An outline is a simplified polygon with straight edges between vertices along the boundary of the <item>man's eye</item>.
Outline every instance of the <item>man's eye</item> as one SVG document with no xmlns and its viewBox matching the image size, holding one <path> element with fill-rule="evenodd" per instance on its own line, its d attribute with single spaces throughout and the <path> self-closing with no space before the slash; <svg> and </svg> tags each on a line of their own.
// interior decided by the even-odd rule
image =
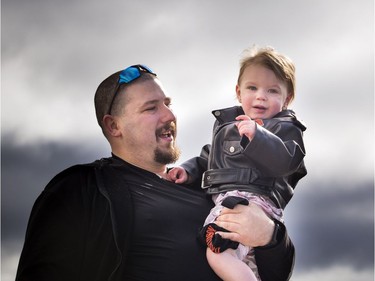
<svg viewBox="0 0 375 281">
<path fill-rule="evenodd" d="M 149 107 L 144 110 L 146 111 L 152 111 L 156 109 L 156 108 L 154 105 L 153 107 Z"/>
</svg>

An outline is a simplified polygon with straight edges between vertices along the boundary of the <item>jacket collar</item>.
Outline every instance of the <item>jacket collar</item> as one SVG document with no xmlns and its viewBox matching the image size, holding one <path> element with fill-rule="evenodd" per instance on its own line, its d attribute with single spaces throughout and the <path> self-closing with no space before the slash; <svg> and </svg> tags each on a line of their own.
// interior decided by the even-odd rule
<svg viewBox="0 0 375 281">
<path fill-rule="evenodd" d="M 239 115 L 245 114 L 241 106 L 234 106 L 232 107 L 222 109 L 214 110 L 213 109 L 212 113 L 220 124 L 235 121 L 235 118 Z"/>
</svg>

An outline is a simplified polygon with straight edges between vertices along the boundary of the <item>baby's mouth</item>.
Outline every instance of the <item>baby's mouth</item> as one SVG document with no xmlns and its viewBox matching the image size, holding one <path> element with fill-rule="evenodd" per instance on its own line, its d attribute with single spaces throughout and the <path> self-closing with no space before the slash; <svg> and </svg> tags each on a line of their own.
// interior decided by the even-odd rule
<svg viewBox="0 0 375 281">
<path fill-rule="evenodd" d="M 261 110 L 266 110 L 266 107 L 264 106 L 258 105 L 253 107 L 256 109 Z"/>
</svg>

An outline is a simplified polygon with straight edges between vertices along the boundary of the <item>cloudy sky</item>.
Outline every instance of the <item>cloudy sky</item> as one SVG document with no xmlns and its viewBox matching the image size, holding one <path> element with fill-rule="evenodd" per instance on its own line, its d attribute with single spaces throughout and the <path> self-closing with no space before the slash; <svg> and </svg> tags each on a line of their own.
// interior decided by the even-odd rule
<svg viewBox="0 0 375 281">
<path fill-rule="evenodd" d="M 173 108 L 179 120 L 179 132 L 178 141 L 183 153 L 181 161 L 199 153 L 201 146 L 210 141 L 213 118 L 210 110 L 235 104 L 234 92 L 238 71 L 238 60 L 243 49 L 254 44 L 262 46 L 269 45 L 292 58 L 297 68 L 297 94 L 295 102 L 291 106 L 306 124 L 305 143 L 307 151 L 306 162 L 309 173 L 300 183 L 293 199 L 286 209 L 286 223 L 297 249 L 297 260 L 292 281 L 325 281 L 342 280 L 371 281 L 374 277 L 374 33 L 374 4 L 372 0 L 353 1 L 349 0 L 274 0 L 205 0 L 176 1 L 64 0 L 1 0 L 1 7 L 1 133 L 2 281 L 13 281 L 31 207 L 38 195 L 52 176 L 72 164 L 88 162 L 109 155 L 110 151 L 96 123 L 93 104 L 93 95 L 99 83 L 110 74 L 131 64 L 142 63 L 149 65 L 158 75 L 173 100 Z"/>
</svg>

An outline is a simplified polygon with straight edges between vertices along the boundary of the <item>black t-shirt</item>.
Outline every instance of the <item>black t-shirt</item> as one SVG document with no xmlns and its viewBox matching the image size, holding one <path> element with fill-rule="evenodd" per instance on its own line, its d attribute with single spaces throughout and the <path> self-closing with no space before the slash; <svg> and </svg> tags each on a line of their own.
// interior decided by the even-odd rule
<svg viewBox="0 0 375 281">
<path fill-rule="evenodd" d="M 108 158 L 85 165 L 76 165 L 60 173 L 52 179 L 34 204 L 30 217 L 24 244 L 18 267 L 16 281 L 33 280 L 75 281 L 82 280 L 100 281 L 109 280 L 123 281 L 127 280 L 168 281 L 200 280 L 209 281 L 220 280 L 210 268 L 206 260 L 205 247 L 201 247 L 196 238 L 196 234 L 213 204 L 199 187 L 199 183 L 193 185 L 196 189 L 174 184 L 160 179 L 156 175 L 112 158 Z M 290 271 L 293 267 L 294 257 L 294 247 L 283 226 L 283 236 L 277 246 L 265 249 L 256 248 L 255 252 L 259 271 L 263 281 L 289 280 Z"/>
<path fill-rule="evenodd" d="M 126 280 L 180 281 L 187 280 L 220 280 L 211 269 L 206 260 L 206 248 L 197 239 L 197 234 L 213 204 L 209 196 L 200 190 L 196 190 L 182 185 L 178 185 L 159 178 L 155 175 L 150 173 L 147 177 L 146 183 L 139 185 L 139 180 L 135 185 L 129 184 L 134 207 L 134 225 L 131 245 L 127 256 L 126 273 Z"/>
</svg>

